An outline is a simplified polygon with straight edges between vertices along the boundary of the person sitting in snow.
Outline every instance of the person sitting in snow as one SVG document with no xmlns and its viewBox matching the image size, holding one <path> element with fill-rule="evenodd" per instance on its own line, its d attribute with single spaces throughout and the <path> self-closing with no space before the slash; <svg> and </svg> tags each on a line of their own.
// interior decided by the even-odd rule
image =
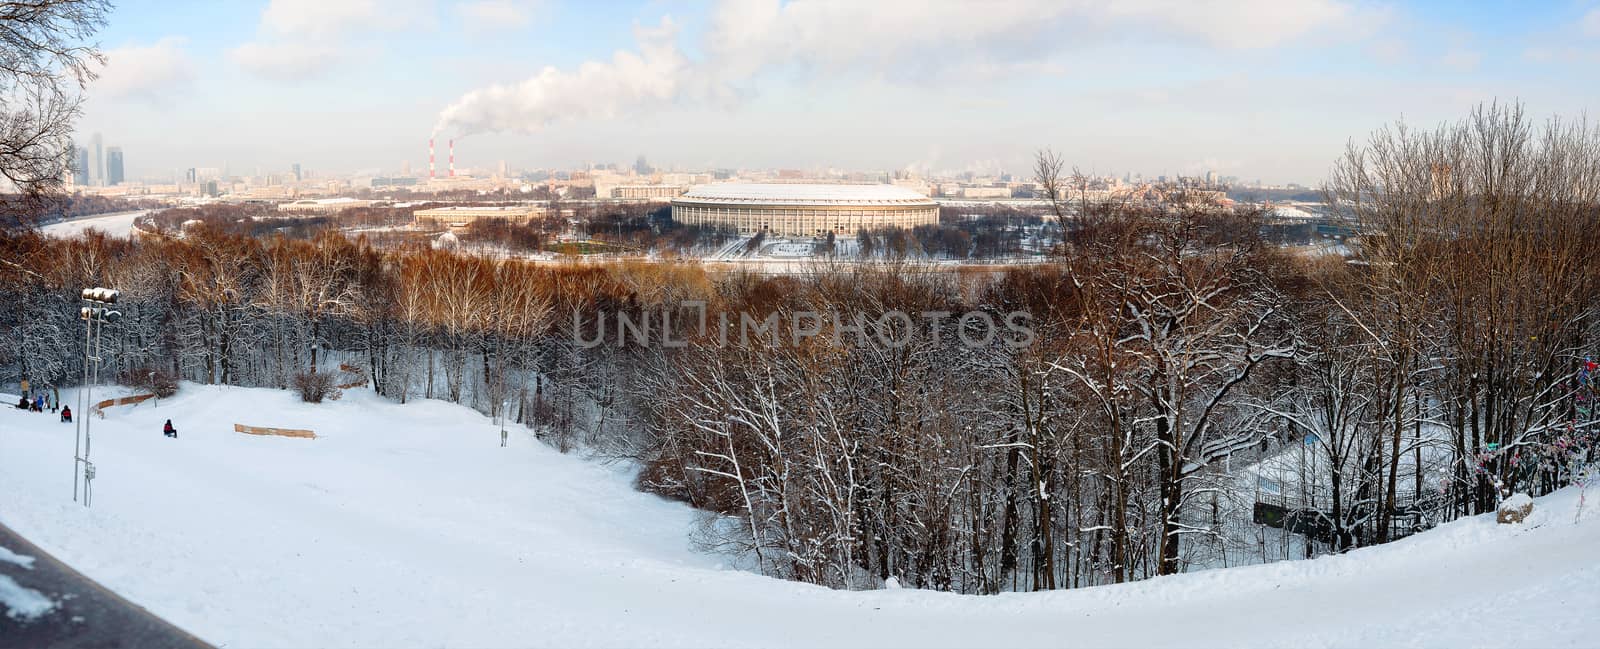
<svg viewBox="0 0 1600 649">
<path fill-rule="evenodd" d="M 165 423 L 163 430 L 165 436 L 173 438 L 177 438 L 177 432 L 169 418 Z"/>
<path fill-rule="evenodd" d="M 72 420 L 72 414 L 69 407 L 63 406 L 60 411 L 60 420 L 64 423 L 70 423 Z"/>
<path fill-rule="evenodd" d="M 15 408 L 26 410 L 30 409 L 29 401 L 26 396 L 22 396 Z"/>
</svg>

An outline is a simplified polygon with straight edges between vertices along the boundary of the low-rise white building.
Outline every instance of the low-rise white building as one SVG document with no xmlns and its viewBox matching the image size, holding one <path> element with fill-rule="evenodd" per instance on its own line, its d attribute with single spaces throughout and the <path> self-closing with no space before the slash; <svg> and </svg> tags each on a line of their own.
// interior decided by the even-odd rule
<svg viewBox="0 0 1600 649">
<path fill-rule="evenodd" d="M 545 207 L 533 205 L 518 205 L 514 206 L 451 206 L 420 210 L 413 214 L 419 222 L 426 222 L 449 227 L 464 227 L 480 219 L 501 219 L 518 223 L 525 223 L 532 218 L 544 216 L 549 211 Z"/>
<path fill-rule="evenodd" d="M 657 200 L 666 201 L 681 195 L 686 191 L 686 187 L 674 185 L 621 185 L 610 188 L 609 196 L 596 196 L 602 198 L 609 198 L 631 200 Z"/>
<path fill-rule="evenodd" d="M 347 208 L 372 206 L 375 201 L 340 197 L 338 198 L 316 199 L 304 199 L 278 204 L 277 209 L 282 212 L 303 213 L 335 213 Z"/>
</svg>

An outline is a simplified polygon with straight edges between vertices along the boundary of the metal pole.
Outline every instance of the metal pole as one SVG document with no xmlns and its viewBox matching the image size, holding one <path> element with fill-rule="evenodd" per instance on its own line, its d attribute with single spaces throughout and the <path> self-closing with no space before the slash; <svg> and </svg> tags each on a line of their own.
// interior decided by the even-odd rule
<svg viewBox="0 0 1600 649">
<path fill-rule="evenodd" d="M 91 500 L 92 481 L 94 477 L 94 470 L 91 458 L 92 437 L 91 433 L 92 417 L 85 419 L 84 426 L 84 443 L 83 450 L 84 472 L 84 507 L 90 506 Z M 101 360 L 101 335 L 103 331 L 104 321 L 100 316 L 104 311 L 100 313 L 91 312 L 92 322 L 96 322 L 100 325 L 94 328 L 94 364 L 91 385 L 98 383 Z"/>
<path fill-rule="evenodd" d="M 96 287 L 81 290 L 80 297 L 88 306 L 80 307 L 80 317 L 85 320 L 84 383 L 78 394 L 79 413 L 75 423 L 74 478 L 74 502 L 79 498 L 78 465 L 82 464 L 82 490 L 84 507 L 90 506 L 92 498 L 92 483 L 95 473 L 91 459 L 92 439 L 92 423 L 89 412 L 93 407 L 93 387 L 98 383 L 102 349 L 101 340 L 104 324 L 109 322 L 114 323 L 120 320 L 120 313 L 98 305 L 111 305 L 117 303 L 118 291 Z"/>
<path fill-rule="evenodd" d="M 78 502 L 79 486 L 79 464 L 82 458 L 81 444 L 85 413 L 83 403 L 89 382 L 89 363 L 92 320 L 85 316 L 86 335 L 85 340 L 85 349 L 83 374 L 84 378 L 84 384 L 77 393 L 77 402 L 80 407 L 75 420 L 75 432 L 73 502 Z"/>
</svg>

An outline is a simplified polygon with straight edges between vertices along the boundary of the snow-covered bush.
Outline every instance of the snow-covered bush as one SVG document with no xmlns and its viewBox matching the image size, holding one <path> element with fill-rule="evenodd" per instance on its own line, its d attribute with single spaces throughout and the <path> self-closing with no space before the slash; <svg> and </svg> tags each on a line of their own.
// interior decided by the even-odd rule
<svg viewBox="0 0 1600 649">
<path fill-rule="evenodd" d="M 1533 510 L 1534 504 L 1532 499 L 1528 494 L 1519 492 L 1507 498 L 1498 505 L 1497 512 L 1497 524 L 1518 524 L 1523 522 Z"/>
<path fill-rule="evenodd" d="M 332 374 L 303 371 L 294 375 L 292 379 L 293 387 L 300 395 L 304 402 L 313 403 L 319 403 L 328 398 L 337 398 L 340 392 L 335 386 Z"/>
<path fill-rule="evenodd" d="M 142 392 L 154 393 L 159 398 L 165 398 L 173 396 L 178 391 L 178 378 L 169 371 L 154 368 L 147 366 L 138 366 L 126 369 L 119 375 L 119 382 Z"/>
</svg>

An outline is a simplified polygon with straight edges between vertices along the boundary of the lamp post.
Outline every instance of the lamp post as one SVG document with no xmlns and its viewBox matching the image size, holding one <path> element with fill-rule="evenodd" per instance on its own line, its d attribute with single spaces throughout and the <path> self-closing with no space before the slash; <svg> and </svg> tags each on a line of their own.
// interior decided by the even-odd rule
<svg viewBox="0 0 1600 649">
<path fill-rule="evenodd" d="M 501 404 L 499 420 L 500 426 L 500 435 L 501 447 L 507 447 L 508 435 L 506 427 L 506 417 L 509 411 L 509 402 L 501 398 Z"/>
<path fill-rule="evenodd" d="M 82 465 L 82 483 L 83 503 L 86 508 L 91 504 L 91 484 L 95 474 L 94 466 L 90 460 L 91 443 L 90 430 L 93 386 L 98 382 L 101 358 L 100 334 L 105 324 L 119 322 L 121 313 L 104 306 L 115 304 L 120 294 L 117 290 L 96 287 L 82 290 L 81 298 L 90 305 L 80 308 L 80 319 L 84 320 L 86 328 L 84 365 L 84 387 L 79 394 L 80 415 L 76 418 L 75 435 L 74 502 L 78 500 L 79 488 L 79 477 L 78 466 Z"/>
</svg>

